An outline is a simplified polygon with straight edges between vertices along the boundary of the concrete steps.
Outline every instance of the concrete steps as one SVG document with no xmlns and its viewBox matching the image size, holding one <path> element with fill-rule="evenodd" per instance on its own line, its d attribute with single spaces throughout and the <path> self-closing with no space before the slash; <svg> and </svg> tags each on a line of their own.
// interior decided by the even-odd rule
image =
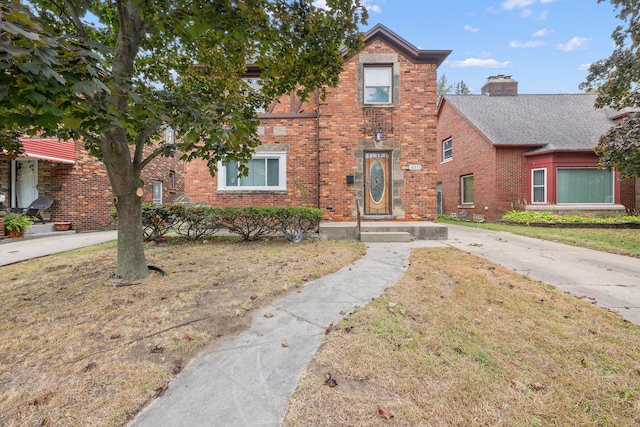
<svg viewBox="0 0 640 427">
<path fill-rule="evenodd" d="M 362 221 L 359 234 L 356 222 L 322 222 L 320 225 L 320 233 L 321 237 L 339 240 L 359 240 L 370 242 L 404 242 L 414 240 L 446 240 L 448 237 L 448 230 L 445 225 L 436 223 L 421 221 Z"/>
<path fill-rule="evenodd" d="M 413 239 L 412 238 L 411 234 L 407 232 L 384 232 L 369 231 L 360 233 L 360 242 L 409 242 Z"/>
</svg>

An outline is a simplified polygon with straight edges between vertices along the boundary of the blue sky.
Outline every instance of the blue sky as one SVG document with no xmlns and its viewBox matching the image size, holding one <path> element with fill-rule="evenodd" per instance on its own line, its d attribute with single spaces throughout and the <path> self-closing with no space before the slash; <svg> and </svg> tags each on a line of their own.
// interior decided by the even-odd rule
<svg viewBox="0 0 640 427">
<path fill-rule="evenodd" d="M 591 63 L 609 56 L 614 48 L 610 33 L 622 22 L 615 18 L 616 13 L 609 2 L 599 3 L 595 0 L 362 0 L 369 11 L 369 21 L 363 32 L 380 22 L 407 41 L 422 49 L 436 49 L 453 50 L 437 75 L 445 74 L 449 83 L 464 81 L 474 94 L 479 94 L 482 86 L 490 75 L 503 74 L 510 75 L 519 82 L 519 93 L 579 93 L 579 84 L 584 81 L 588 73 L 586 69 Z"/>
</svg>

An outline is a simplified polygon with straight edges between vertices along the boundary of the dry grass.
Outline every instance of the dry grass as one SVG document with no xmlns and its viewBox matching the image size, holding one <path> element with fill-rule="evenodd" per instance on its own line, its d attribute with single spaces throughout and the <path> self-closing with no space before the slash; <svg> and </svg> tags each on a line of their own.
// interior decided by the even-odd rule
<svg viewBox="0 0 640 427">
<path fill-rule="evenodd" d="M 308 281 L 337 270 L 364 254 L 364 245 L 354 242 L 309 241 L 298 244 L 275 242 L 239 243 L 227 239 L 208 244 L 155 246 L 147 249 L 147 262 L 167 270 L 167 277 L 154 272 L 146 279 L 130 286 L 120 287 L 108 278 L 115 268 L 115 243 L 34 260 L 0 268 L 0 290 L 2 294 L 2 309 L 0 313 L 0 426 L 122 426 L 129 420 L 165 386 L 196 353 L 222 336 L 236 333 L 248 327 L 250 320 L 249 311 L 267 304 L 274 298 Z"/>
<path fill-rule="evenodd" d="M 309 366 L 295 393 L 285 420 L 284 426 L 376 426 L 389 424 L 407 426 L 640 426 L 640 327 L 588 303 L 474 256 L 450 249 L 421 249 L 413 252 L 410 269 L 400 282 L 387 290 L 380 298 L 343 320 L 332 330 Z M 394 413 L 394 420 L 383 420 L 378 413 L 377 404 Z M 332 388 L 323 384 L 328 371 L 339 385 Z"/>
</svg>

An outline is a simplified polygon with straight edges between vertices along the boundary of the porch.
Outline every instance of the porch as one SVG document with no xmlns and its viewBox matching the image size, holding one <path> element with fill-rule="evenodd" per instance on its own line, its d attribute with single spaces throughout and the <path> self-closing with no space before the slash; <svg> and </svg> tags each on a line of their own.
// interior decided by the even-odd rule
<svg viewBox="0 0 640 427">
<path fill-rule="evenodd" d="M 400 221 L 396 222 L 386 221 L 362 221 L 359 234 L 357 222 L 353 222 L 321 222 L 319 227 L 320 237 L 338 240 L 348 240 L 346 239 L 359 240 L 365 242 L 406 242 L 414 240 L 446 240 L 448 237 L 447 225 L 422 221 Z"/>
</svg>

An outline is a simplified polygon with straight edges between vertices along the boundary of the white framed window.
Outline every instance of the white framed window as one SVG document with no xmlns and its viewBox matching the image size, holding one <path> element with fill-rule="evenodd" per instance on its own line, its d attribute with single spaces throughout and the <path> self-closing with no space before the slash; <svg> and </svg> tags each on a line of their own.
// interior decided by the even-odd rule
<svg viewBox="0 0 640 427">
<path fill-rule="evenodd" d="M 286 190 L 286 152 L 266 152 L 264 153 L 256 153 L 252 159 L 244 165 L 250 170 L 247 176 L 239 176 L 238 161 L 231 161 L 219 164 L 218 183 L 218 190 L 250 190 L 263 191 Z"/>
<path fill-rule="evenodd" d="M 164 131 L 164 135 L 165 143 L 170 145 L 175 143 L 175 132 L 171 126 L 166 126 Z"/>
<path fill-rule="evenodd" d="M 163 187 L 162 181 L 153 181 L 152 184 L 152 197 L 153 203 L 161 204 L 162 203 L 162 199 Z"/>
<path fill-rule="evenodd" d="M 600 169 L 595 168 L 558 168 L 556 187 L 558 204 L 613 204 L 614 200 L 614 172 L 610 169 Z"/>
<path fill-rule="evenodd" d="M 443 162 L 447 161 L 452 159 L 452 139 L 450 138 L 443 142 Z"/>
<path fill-rule="evenodd" d="M 261 92 L 261 82 L 259 78 L 254 77 L 252 78 L 244 78 L 245 81 L 251 89 L 255 92 Z M 267 112 L 265 111 L 267 110 L 263 107 L 259 107 L 254 110 L 258 114 Z"/>
<path fill-rule="evenodd" d="M 531 180 L 532 184 L 532 203 L 547 203 L 547 196 L 546 185 L 547 181 L 546 174 L 546 168 L 541 168 L 539 169 L 532 169 L 532 176 Z"/>
<path fill-rule="evenodd" d="M 364 66 L 364 104 L 388 104 L 392 103 L 392 89 L 393 69 L 391 65 L 384 66 Z"/>
<path fill-rule="evenodd" d="M 472 174 L 471 175 L 461 176 L 461 204 L 472 204 L 473 202 L 474 178 Z"/>
</svg>

